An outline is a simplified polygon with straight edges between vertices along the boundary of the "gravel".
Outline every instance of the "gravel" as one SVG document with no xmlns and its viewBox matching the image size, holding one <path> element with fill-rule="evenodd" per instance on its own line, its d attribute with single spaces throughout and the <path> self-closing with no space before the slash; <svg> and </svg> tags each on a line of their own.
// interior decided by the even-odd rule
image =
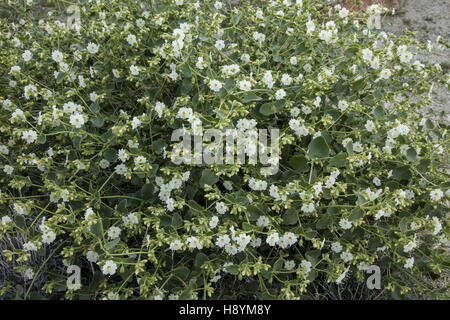
<svg viewBox="0 0 450 320">
<path fill-rule="evenodd" d="M 439 63 L 446 72 L 450 72 L 450 48 L 444 48 L 438 50 L 436 40 L 439 35 L 448 42 L 450 39 L 450 0 L 405 0 L 403 7 L 395 15 L 384 18 L 383 23 L 383 29 L 400 36 L 406 29 L 417 32 L 416 39 L 424 43 L 431 41 L 435 49 L 431 52 L 419 52 L 416 58 L 422 62 Z M 450 123 L 450 91 L 446 88 L 435 88 L 432 96 L 433 102 L 424 112 L 430 117 L 446 123 Z"/>
</svg>

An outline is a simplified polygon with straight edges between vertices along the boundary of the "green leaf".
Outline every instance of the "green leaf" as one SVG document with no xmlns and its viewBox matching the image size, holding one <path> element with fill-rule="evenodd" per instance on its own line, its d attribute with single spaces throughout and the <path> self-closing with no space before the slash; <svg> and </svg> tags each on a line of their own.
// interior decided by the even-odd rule
<svg viewBox="0 0 450 320">
<path fill-rule="evenodd" d="M 256 101 L 260 101 L 263 98 L 253 93 L 249 92 L 250 93 L 246 93 L 243 95 L 242 102 L 245 103 Z"/>
<path fill-rule="evenodd" d="M 189 93 L 193 87 L 193 85 L 190 78 L 184 78 L 181 84 L 180 93 L 183 95 L 185 95 Z"/>
<path fill-rule="evenodd" d="M 298 221 L 298 214 L 297 209 L 293 208 L 289 209 L 288 209 L 282 217 L 283 221 L 283 224 L 288 225 L 295 225 Z"/>
<path fill-rule="evenodd" d="M 243 13 L 240 13 L 232 17 L 232 23 L 235 25 L 239 24 L 239 22 L 241 19 L 243 15 Z"/>
<path fill-rule="evenodd" d="M 382 108 L 384 107 L 378 106 L 375 109 L 374 107 L 373 113 L 377 119 L 382 119 L 384 117 L 385 113 L 384 109 Z"/>
<path fill-rule="evenodd" d="M 207 261 L 209 260 L 208 256 L 203 253 L 199 252 L 195 257 L 194 262 L 194 267 L 199 268 Z"/>
<path fill-rule="evenodd" d="M 310 168 L 310 167 L 308 164 L 308 160 L 303 156 L 293 156 L 289 161 L 289 163 L 293 169 L 299 172 L 309 172 Z"/>
<path fill-rule="evenodd" d="M 283 105 L 284 107 L 285 101 L 283 100 L 278 100 L 280 101 L 272 102 L 265 103 L 260 107 L 259 112 L 262 114 L 266 116 L 270 116 L 271 115 L 279 112 L 283 110 Z"/>
<path fill-rule="evenodd" d="M 20 228 L 26 228 L 26 222 L 24 216 L 20 215 L 16 215 L 14 218 L 14 221 L 16 225 Z"/>
<path fill-rule="evenodd" d="M 104 125 L 104 119 L 100 117 L 93 117 L 95 118 L 91 118 L 90 121 L 95 127 L 100 128 Z"/>
<path fill-rule="evenodd" d="M 172 216 L 172 220 L 171 224 L 173 228 L 178 229 L 182 227 L 183 225 L 183 220 L 181 216 L 177 213 L 176 213 Z"/>
<path fill-rule="evenodd" d="M 102 231 L 101 222 L 99 222 L 95 224 L 90 226 L 90 231 L 95 235 L 100 238 L 102 237 Z"/>
<path fill-rule="evenodd" d="M 116 161 L 117 159 L 117 152 L 113 149 L 108 149 L 103 153 L 103 157 L 111 163 Z"/>
<path fill-rule="evenodd" d="M 91 104 L 90 108 L 93 113 L 98 113 L 100 110 L 100 106 L 98 101 L 95 101 L 95 102 Z"/>
<path fill-rule="evenodd" d="M 364 212 L 363 210 L 359 208 L 354 208 L 356 209 L 353 209 L 349 218 L 350 221 L 354 221 L 359 219 L 363 217 L 364 216 Z"/>
<path fill-rule="evenodd" d="M 320 258 L 321 252 L 320 250 L 313 250 L 306 252 L 306 254 L 305 255 L 307 260 L 310 261 L 313 265 L 313 266 L 317 263 L 319 256 Z"/>
<path fill-rule="evenodd" d="M 320 136 L 312 140 L 308 146 L 308 156 L 312 158 L 324 158 L 328 156 L 330 152 L 328 145 L 324 138 L 325 137 Z"/>
<path fill-rule="evenodd" d="M 174 270 L 173 271 L 175 275 L 176 275 L 183 280 L 187 280 L 189 276 L 190 272 L 190 270 L 186 267 L 183 266 Z"/>
<path fill-rule="evenodd" d="M 411 179 L 412 175 L 410 171 L 408 166 L 402 166 L 404 167 L 400 167 L 393 169 L 392 175 L 395 180 L 400 181 L 409 181 L 407 180 Z"/>
<path fill-rule="evenodd" d="M 406 158 L 410 161 L 413 162 L 417 160 L 417 153 L 415 149 L 414 148 L 410 148 L 407 152 L 406 154 Z"/>
<path fill-rule="evenodd" d="M 118 243 L 120 240 L 120 238 L 116 238 L 118 239 L 115 239 L 106 243 L 105 246 L 105 248 L 109 251 L 113 249 Z"/>
<path fill-rule="evenodd" d="M 235 84 L 234 80 L 231 78 L 227 78 L 225 82 L 225 90 L 229 92 L 234 88 Z"/>
<path fill-rule="evenodd" d="M 322 217 L 316 224 L 316 229 L 319 230 L 327 229 L 332 223 L 332 219 L 329 217 Z"/>
<path fill-rule="evenodd" d="M 80 136 L 77 136 L 73 138 L 73 145 L 76 150 L 79 150 L 81 146 L 81 143 L 84 137 Z"/>
<path fill-rule="evenodd" d="M 235 275 L 239 274 L 239 265 L 234 264 L 229 266 L 228 266 L 225 268 L 227 272 L 233 275 Z"/>
<path fill-rule="evenodd" d="M 185 64 L 184 64 L 182 68 L 181 69 L 181 70 L 183 74 L 186 78 L 190 78 L 192 77 L 192 73 L 189 67 L 189 65 Z"/>
<path fill-rule="evenodd" d="M 154 190 L 154 188 L 153 184 L 146 184 L 142 186 L 141 191 L 142 198 L 147 199 L 151 198 L 153 194 Z"/>
<path fill-rule="evenodd" d="M 206 184 L 207 185 L 213 185 L 219 181 L 219 177 L 214 174 L 210 169 L 204 169 L 202 172 L 199 182 L 200 185 L 203 186 Z"/>
<path fill-rule="evenodd" d="M 276 271 L 282 270 L 283 266 L 283 262 L 284 262 L 282 258 L 280 258 L 274 263 L 273 268 Z"/>
<path fill-rule="evenodd" d="M 63 72 L 59 72 L 57 77 L 56 79 L 56 83 L 59 84 L 64 80 L 66 74 Z"/>
<path fill-rule="evenodd" d="M 346 167 L 347 165 L 347 154 L 343 152 L 341 152 L 335 156 L 330 160 L 329 165 L 330 166 L 339 168 Z"/>
</svg>

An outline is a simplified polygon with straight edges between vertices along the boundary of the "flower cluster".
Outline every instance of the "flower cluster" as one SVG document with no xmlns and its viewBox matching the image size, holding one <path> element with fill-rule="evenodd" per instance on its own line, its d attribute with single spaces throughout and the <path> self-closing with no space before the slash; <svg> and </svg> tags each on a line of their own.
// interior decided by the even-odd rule
<svg viewBox="0 0 450 320">
<path fill-rule="evenodd" d="M 262 0 L 259 7 L 242 2 L 238 7 L 226 1 L 164 0 L 159 1 L 83 0 L 80 28 L 72 29 L 55 9 L 36 21 L 32 2 L 10 1 L 11 21 L 2 17 L 0 35 L 0 238 L 1 260 L 15 267 L 0 289 L 0 296 L 14 291 L 28 299 L 31 291 L 47 297 L 64 293 L 66 298 L 119 299 L 186 299 L 235 297 L 297 299 L 307 295 L 310 283 L 326 281 L 343 285 L 350 277 L 362 280 L 370 265 L 379 265 L 383 273 L 383 285 L 397 295 L 406 295 L 411 287 L 405 279 L 419 279 L 428 273 L 437 278 L 445 266 L 449 231 L 447 218 L 450 201 L 449 171 L 446 167 L 449 142 L 447 125 L 422 115 L 421 110 L 431 104 L 430 95 L 434 87 L 450 85 L 449 78 L 440 66 L 421 62 L 415 52 L 430 49 L 409 39 L 372 29 L 366 22 L 375 13 L 388 11 L 374 6 L 366 12 L 356 14 L 322 0 Z M 231 129 L 246 136 L 243 146 L 248 157 L 256 154 L 260 144 L 254 141 L 258 128 L 280 130 L 279 172 L 265 174 L 259 162 L 205 165 L 172 163 L 173 131 L 179 128 L 190 134 L 206 129 Z M 54 265 L 79 265 L 83 279 L 81 285 L 66 285 L 66 273 Z M 24 278 L 25 288 L 15 285 L 19 276 Z M 12 237 L 20 245 L 8 246 Z M 427 285 L 415 285 L 418 291 Z"/>
</svg>

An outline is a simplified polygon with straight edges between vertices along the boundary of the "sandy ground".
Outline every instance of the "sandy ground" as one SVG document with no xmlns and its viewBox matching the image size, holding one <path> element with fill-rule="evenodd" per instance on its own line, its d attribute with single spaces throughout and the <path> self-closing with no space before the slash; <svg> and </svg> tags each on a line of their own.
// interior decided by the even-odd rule
<svg viewBox="0 0 450 320">
<path fill-rule="evenodd" d="M 404 5 L 395 16 L 386 17 L 383 21 L 383 28 L 387 31 L 400 35 L 406 29 L 417 32 L 416 36 L 418 40 L 425 43 L 430 40 L 436 49 L 437 47 L 436 40 L 439 35 L 448 41 L 450 40 L 450 0 L 404 0 Z M 446 88 L 437 88 L 434 92 L 432 105 L 425 112 L 434 118 L 437 118 L 447 123 L 450 123 L 450 91 Z M 433 50 L 432 53 L 418 53 L 417 60 L 439 63 L 446 72 L 450 72 L 450 49 L 447 48 L 443 50 Z"/>
</svg>

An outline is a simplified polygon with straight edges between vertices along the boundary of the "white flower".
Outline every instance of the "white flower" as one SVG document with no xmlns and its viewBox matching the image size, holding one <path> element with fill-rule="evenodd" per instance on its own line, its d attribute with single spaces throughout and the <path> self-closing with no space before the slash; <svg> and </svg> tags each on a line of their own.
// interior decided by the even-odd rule
<svg viewBox="0 0 450 320">
<path fill-rule="evenodd" d="M 70 116 L 70 124 L 74 126 L 76 128 L 80 128 L 85 124 L 86 120 L 83 114 L 77 113 L 75 113 Z"/>
<path fill-rule="evenodd" d="M 11 175 L 14 170 L 14 168 L 13 167 L 9 165 L 5 165 L 3 169 L 3 170 L 7 175 Z"/>
<path fill-rule="evenodd" d="M 209 225 L 211 229 L 212 229 L 216 228 L 219 221 L 219 218 L 217 216 L 213 216 L 209 222 Z"/>
<path fill-rule="evenodd" d="M 344 271 L 336 280 L 336 284 L 341 284 L 343 280 L 346 276 L 349 270 L 349 267 L 347 267 L 345 271 L 344 269 Z"/>
<path fill-rule="evenodd" d="M 413 258 L 415 257 L 412 257 L 407 259 L 405 265 L 404 263 L 404 268 L 407 269 L 411 269 L 413 267 L 415 259 Z"/>
<path fill-rule="evenodd" d="M 23 140 L 27 142 L 29 144 L 34 143 L 37 139 L 37 133 L 33 130 L 27 130 L 29 131 L 24 131 L 21 136 Z"/>
<path fill-rule="evenodd" d="M 286 270 L 290 270 L 294 269 L 296 265 L 295 261 L 291 260 L 287 260 L 289 261 L 285 261 L 284 267 Z"/>
<path fill-rule="evenodd" d="M 292 84 L 293 80 L 291 76 L 288 74 L 283 74 L 281 78 L 281 80 L 282 84 L 287 86 Z"/>
<path fill-rule="evenodd" d="M 111 239 L 115 239 L 119 238 L 122 230 L 119 227 L 113 226 L 108 229 L 108 237 Z"/>
<path fill-rule="evenodd" d="M 341 244 L 338 242 L 332 242 L 331 246 L 331 250 L 336 253 L 337 253 L 341 252 L 343 248 Z"/>
<path fill-rule="evenodd" d="M 242 62 L 246 64 L 250 62 L 251 61 L 250 59 L 250 55 L 245 53 L 241 55 L 241 58 Z"/>
<path fill-rule="evenodd" d="M 373 52 L 369 49 L 367 48 L 362 50 L 362 57 L 364 61 L 369 62 L 371 61 L 373 57 Z"/>
<path fill-rule="evenodd" d="M 24 207 L 16 203 L 14 203 L 13 206 L 13 210 L 19 215 L 28 215 L 29 211 Z"/>
<path fill-rule="evenodd" d="M 310 273 L 312 267 L 312 263 L 306 260 L 302 260 L 300 264 L 301 267 L 305 273 L 306 274 Z"/>
<path fill-rule="evenodd" d="M 254 32 L 253 35 L 253 39 L 261 44 L 265 41 L 265 37 L 266 38 L 264 34 L 258 32 Z"/>
<path fill-rule="evenodd" d="M 343 8 L 339 11 L 338 15 L 339 17 L 344 19 L 348 17 L 349 11 L 348 9 L 344 8 Z"/>
<path fill-rule="evenodd" d="M 289 247 L 293 245 L 297 242 L 298 238 L 297 237 L 294 233 L 291 232 L 287 232 L 281 237 L 277 243 L 282 249 Z"/>
<path fill-rule="evenodd" d="M 273 77 L 271 71 L 266 71 L 263 76 L 262 81 L 267 87 L 267 88 L 271 89 L 273 86 L 275 82 L 273 79 Z"/>
<path fill-rule="evenodd" d="M 290 64 L 295 66 L 296 64 L 297 66 L 298 60 L 296 56 L 295 56 L 294 56 L 290 58 Z"/>
<path fill-rule="evenodd" d="M 86 48 L 87 50 L 90 54 L 94 54 L 98 53 L 99 47 L 97 44 L 91 42 L 89 43 L 88 44 Z"/>
<path fill-rule="evenodd" d="M 262 180 L 258 180 L 253 178 L 250 178 L 248 183 L 250 188 L 255 191 L 263 191 L 267 189 L 267 182 Z"/>
<path fill-rule="evenodd" d="M 62 53 L 60 51 L 56 50 L 52 51 L 52 58 L 56 63 L 60 63 L 63 62 L 64 57 Z"/>
<path fill-rule="evenodd" d="M 320 39 L 326 42 L 327 43 L 331 43 L 333 36 L 333 32 L 330 30 L 321 30 L 318 35 L 319 39 Z"/>
<path fill-rule="evenodd" d="M 3 216 L 1 220 L 1 221 L 3 224 L 7 224 L 12 222 L 12 219 L 8 216 Z"/>
<path fill-rule="evenodd" d="M 204 59 L 203 57 L 198 57 L 197 59 L 196 66 L 198 69 L 203 70 L 205 68 L 205 64 Z"/>
<path fill-rule="evenodd" d="M 124 149 L 119 149 L 118 152 L 118 157 L 121 162 L 126 162 L 130 157 L 129 153 Z"/>
<path fill-rule="evenodd" d="M 26 242 L 25 244 L 24 242 L 23 248 L 24 250 L 29 251 L 37 251 L 37 248 L 35 244 L 31 242 Z"/>
<path fill-rule="evenodd" d="M 238 85 L 239 89 L 243 91 L 247 91 L 251 90 L 251 82 L 247 80 L 241 80 L 243 81 L 239 81 Z"/>
<path fill-rule="evenodd" d="M 415 240 L 413 240 L 409 242 L 403 247 L 403 251 L 406 253 L 410 252 L 411 251 L 417 247 L 417 244 Z"/>
<path fill-rule="evenodd" d="M 52 231 L 46 231 L 48 232 L 44 232 L 42 236 L 42 242 L 46 244 L 49 244 L 53 242 L 56 238 L 56 234 Z"/>
<path fill-rule="evenodd" d="M 175 240 L 170 243 L 170 249 L 174 251 L 176 251 L 182 249 L 183 245 L 183 243 L 179 240 Z"/>
<path fill-rule="evenodd" d="M 114 169 L 115 173 L 119 175 L 123 176 L 127 170 L 127 166 L 123 164 L 118 164 Z"/>
<path fill-rule="evenodd" d="M 141 126 L 142 122 L 138 117 L 133 117 L 132 121 L 131 122 L 132 129 L 136 129 Z"/>
<path fill-rule="evenodd" d="M 286 95 L 286 91 L 284 89 L 280 89 L 276 91 L 275 96 L 276 100 L 280 100 L 284 98 Z"/>
<path fill-rule="evenodd" d="M 98 261 L 99 255 L 97 252 L 90 250 L 88 252 L 87 250 L 86 256 L 87 260 L 92 263 L 96 263 Z"/>
<path fill-rule="evenodd" d="M 372 120 L 368 120 L 365 125 L 366 130 L 370 132 L 373 132 L 375 129 L 375 125 L 373 121 Z"/>
<path fill-rule="evenodd" d="M 264 228 L 269 226 L 270 222 L 269 218 L 266 216 L 260 216 L 257 220 L 256 224 L 258 227 L 262 227 Z"/>
<path fill-rule="evenodd" d="M 210 80 L 209 83 L 209 87 L 212 91 L 219 92 L 223 85 L 220 81 L 216 80 Z"/>
<path fill-rule="evenodd" d="M 268 235 L 266 241 L 268 245 L 269 243 L 269 246 L 275 246 L 279 240 L 279 235 L 276 231 L 275 233 L 270 233 L 272 234 Z"/>
<path fill-rule="evenodd" d="M 122 219 L 125 225 L 129 227 L 131 227 L 133 225 L 137 225 L 139 222 L 139 218 L 137 214 L 135 213 L 131 213 L 126 216 L 122 217 Z"/>
<path fill-rule="evenodd" d="M 388 79 L 391 77 L 392 73 L 389 69 L 383 69 L 380 73 L 380 78 L 383 79 L 387 80 Z"/>
<path fill-rule="evenodd" d="M 120 72 L 116 69 L 112 69 L 113 76 L 116 78 L 120 78 Z"/>
<path fill-rule="evenodd" d="M 33 279 L 35 274 L 33 270 L 31 268 L 27 268 L 24 272 L 24 277 L 29 280 L 32 280 Z"/>
<path fill-rule="evenodd" d="M 348 102 L 344 100 L 340 100 L 338 103 L 338 109 L 342 112 L 344 112 L 349 106 Z"/>
<path fill-rule="evenodd" d="M 220 235 L 217 239 L 215 243 L 216 246 L 220 248 L 222 248 L 229 244 L 231 240 L 230 241 L 230 237 L 226 234 L 224 235 Z"/>
<path fill-rule="evenodd" d="M 228 208 L 225 204 L 224 202 L 216 202 L 215 207 L 216 211 L 220 214 L 225 214 L 227 212 Z"/>
<path fill-rule="evenodd" d="M 29 62 L 32 58 L 32 54 L 29 50 L 25 50 L 23 54 L 22 53 L 22 57 L 25 62 Z"/>
<path fill-rule="evenodd" d="M 126 40 L 128 43 L 128 44 L 132 46 L 136 44 L 137 42 L 136 36 L 133 34 L 129 34 L 126 39 Z"/>
<path fill-rule="evenodd" d="M 197 249 L 201 250 L 203 247 L 200 242 L 198 238 L 197 237 L 191 236 L 186 239 L 188 247 L 192 249 L 198 248 Z"/>
<path fill-rule="evenodd" d="M 314 212 L 315 208 L 315 207 L 314 203 L 303 203 L 301 208 L 301 212 L 302 211 L 307 214 Z"/>
<path fill-rule="evenodd" d="M 92 102 L 96 102 L 99 96 L 98 95 L 96 92 L 91 92 L 89 95 L 89 97 Z"/>
<path fill-rule="evenodd" d="M 430 192 L 430 197 L 432 201 L 438 201 L 442 199 L 444 195 L 443 191 L 439 189 L 435 189 Z"/>
<path fill-rule="evenodd" d="M 193 110 L 191 108 L 185 107 L 181 107 L 183 108 L 180 108 L 176 116 L 176 118 L 179 118 L 184 120 L 188 120 L 192 118 L 193 114 Z"/>
<path fill-rule="evenodd" d="M 31 97 L 35 97 L 37 93 L 37 89 L 38 90 L 36 86 L 32 84 L 31 84 L 24 87 L 24 96 L 28 101 Z"/>
<path fill-rule="evenodd" d="M 155 110 L 159 118 L 161 118 L 162 117 L 164 112 L 167 108 L 165 104 L 162 102 L 157 101 L 155 104 Z"/>
<path fill-rule="evenodd" d="M 343 261 L 347 263 L 353 260 L 354 258 L 353 254 L 349 252 L 343 252 L 342 254 L 341 252 L 341 257 Z"/>
<path fill-rule="evenodd" d="M 116 263 L 110 260 L 107 260 L 102 267 L 102 271 L 104 275 L 113 275 L 116 273 L 117 267 Z"/>
<path fill-rule="evenodd" d="M 314 22 L 311 20 L 309 20 L 306 24 L 307 29 L 307 33 L 310 34 L 316 30 L 316 28 Z"/>
<path fill-rule="evenodd" d="M 139 75 L 139 67 L 135 66 L 136 65 L 131 65 L 129 69 L 130 69 L 131 75 L 135 76 Z"/>
<path fill-rule="evenodd" d="M 233 65 L 226 65 L 222 66 L 221 71 L 225 76 L 231 76 L 236 74 L 240 72 L 240 68 L 239 65 L 235 64 L 231 64 Z"/>
<path fill-rule="evenodd" d="M 381 181 L 378 177 L 374 177 L 372 181 L 375 186 L 380 187 L 381 185 Z"/>
<path fill-rule="evenodd" d="M 351 228 L 352 228 L 352 222 L 347 219 L 343 218 L 341 218 L 339 222 L 340 227 L 345 230 L 347 230 Z"/>
<path fill-rule="evenodd" d="M 215 48 L 216 46 L 217 50 L 221 50 L 225 48 L 225 42 L 222 40 L 217 40 L 215 43 Z"/>
<path fill-rule="evenodd" d="M 442 229 L 442 224 L 439 219 L 440 218 L 434 217 L 432 219 L 434 227 L 433 234 L 434 235 L 435 235 L 439 234 Z"/>
</svg>

